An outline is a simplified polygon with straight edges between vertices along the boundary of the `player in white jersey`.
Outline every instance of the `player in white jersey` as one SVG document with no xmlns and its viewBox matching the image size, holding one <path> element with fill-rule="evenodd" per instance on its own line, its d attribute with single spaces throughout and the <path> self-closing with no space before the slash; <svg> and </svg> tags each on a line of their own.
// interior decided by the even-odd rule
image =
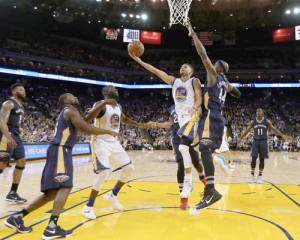
<svg viewBox="0 0 300 240">
<path fill-rule="evenodd" d="M 113 171 L 121 170 L 120 178 L 112 190 L 108 194 L 104 195 L 104 199 L 112 204 L 114 208 L 121 211 L 124 207 L 118 201 L 117 196 L 120 190 L 134 172 L 134 167 L 128 155 L 120 143 L 117 138 L 106 135 L 102 135 L 101 137 L 93 136 L 92 145 L 94 172 L 98 174 L 91 191 L 89 199 L 83 210 L 83 215 L 90 219 L 96 219 L 93 208 L 95 200 L 103 183 L 108 176 L 110 168 Z M 119 133 L 120 126 L 120 122 L 133 126 L 141 128 L 146 128 L 146 124 L 138 123 L 129 118 L 122 113 L 121 106 L 117 103 L 118 93 L 117 89 L 113 86 L 106 86 L 101 90 L 105 100 L 95 103 L 92 109 L 87 114 L 85 120 L 88 122 L 94 119 L 94 125 L 109 130 Z"/>
<path fill-rule="evenodd" d="M 175 110 L 178 116 L 178 120 L 180 127 L 178 134 L 181 138 L 179 149 L 183 157 L 185 172 L 184 182 L 182 191 L 180 195 L 182 199 L 187 199 L 190 195 L 193 189 L 192 180 L 192 161 L 189 148 L 197 136 L 196 137 L 198 126 L 199 116 L 201 112 L 202 96 L 201 84 L 199 79 L 192 77 L 194 70 L 191 65 L 186 63 L 181 66 L 180 71 L 180 78 L 177 78 L 162 71 L 143 61 L 138 57 L 135 56 L 130 53 L 129 55 L 138 63 L 157 76 L 166 83 L 172 86 L 172 93 L 175 104 Z"/>
</svg>

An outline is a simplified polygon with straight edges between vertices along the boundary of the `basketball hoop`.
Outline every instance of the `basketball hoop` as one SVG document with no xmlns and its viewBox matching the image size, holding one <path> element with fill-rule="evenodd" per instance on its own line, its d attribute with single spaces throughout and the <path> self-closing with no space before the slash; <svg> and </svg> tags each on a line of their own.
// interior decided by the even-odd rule
<svg viewBox="0 0 300 240">
<path fill-rule="evenodd" d="M 170 24 L 169 22 L 170 27 L 174 24 L 182 24 L 183 26 L 187 26 L 189 21 L 188 14 L 192 0 L 167 0 L 170 10 Z"/>
</svg>

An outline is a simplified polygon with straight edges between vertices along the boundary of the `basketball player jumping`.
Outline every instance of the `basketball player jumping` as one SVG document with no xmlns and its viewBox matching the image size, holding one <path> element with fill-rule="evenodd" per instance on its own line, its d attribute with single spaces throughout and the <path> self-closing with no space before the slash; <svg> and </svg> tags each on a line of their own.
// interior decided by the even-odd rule
<svg viewBox="0 0 300 240">
<path fill-rule="evenodd" d="M 6 163 L 12 159 L 13 157 L 16 162 L 15 168 L 14 168 L 12 185 L 10 191 L 6 197 L 5 200 L 10 202 L 23 203 L 27 201 L 26 199 L 20 197 L 17 192 L 18 188 L 26 162 L 25 157 L 25 152 L 23 144 L 20 138 L 20 128 L 22 117 L 24 114 L 24 109 L 22 103 L 26 97 L 26 92 L 22 84 L 16 83 L 11 86 L 11 92 L 13 97 L 4 102 L 1 108 L 0 115 L 0 151 L 7 152 L 6 156 L 0 156 L 0 175 L 8 164 Z"/>
<path fill-rule="evenodd" d="M 179 135 L 178 137 L 177 133 L 180 128 L 179 124 L 178 123 L 178 117 L 175 111 L 175 105 L 173 105 L 167 109 L 170 115 L 170 118 L 168 122 L 162 122 L 164 123 L 156 122 L 148 122 L 146 126 L 150 127 L 166 128 L 167 129 L 172 128 L 172 143 L 175 159 L 178 164 L 177 173 L 177 180 L 179 188 L 179 192 L 181 192 L 183 187 L 184 177 L 184 171 L 183 158 L 181 153 L 179 150 L 180 140 L 181 142 Z M 206 184 L 205 176 L 203 172 L 203 167 L 200 161 L 199 155 L 197 151 L 195 150 L 193 146 L 190 146 L 189 149 L 193 166 L 194 166 L 198 173 L 200 181 L 204 183 L 204 187 Z M 180 207 L 182 210 L 186 210 L 188 207 L 188 198 L 181 198 L 181 202 Z"/>
<path fill-rule="evenodd" d="M 26 208 L 19 212 L 12 214 L 4 223 L 6 226 L 14 229 L 21 233 L 27 233 L 32 231 L 32 227 L 28 227 L 24 226 L 23 218 L 30 213 L 40 208 L 50 201 L 54 200 L 53 208 L 49 222 L 42 236 L 42 239 L 52 239 L 62 237 L 67 237 L 72 234 L 73 230 L 64 230 L 57 225 L 58 218 L 65 204 L 73 186 L 73 173 L 72 150 L 77 140 L 77 134 L 78 130 L 84 133 L 96 135 L 103 134 L 109 134 L 116 136 L 117 134 L 113 131 L 96 128 L 86 123 L 81 117 L 77 109 L 79 102 L 76 96 L 69 93 L 65 93 L 60 96 L 59 101 L 60 106 L 63 108 L 58 117 L 54 137 L 47 151 L 46 164 L 42 173 L 41 186 L 41 191 L 44 193 L 34 201 Z"/>
<path fill-rule="evenodd" d="M 240 144 L 244 137 L 254 128 L 254 134 L 253 139 L 251 157 L 252 155 L 251 168 L 251 176 L 248 183 L 255 183 L 255 171 L 257 159 L 259 156 L 259 172 L 257 180 L 257 183 L 260 184 L 262 183 L 262 174 L 264 169 L 265 163 L 265 158 L 269 159 L 268 158 L 268 152 L 269 154 L 268 145 L 268 131 L 269 129 L 275 133 L 276 135 L 281 137 L 286 140 L 288 137 L 275 128 L 269 119 L 266 118 L 262 109 L 258 108 L 256 111 L 256 118 L 252 121 L 250 123 L 248 127 L 245 131 L 241 136 L 239 143 Z"/>
<path fill-rule="evenodd" d="M 83 215 L 90 219 L 94 219 L 96 218 L 93 207 L 94 203 L 103 183 L 109 175 L 110 168 L 114 171 L 121 170 L 120 178 L 112 190 L 108 194 L 104 195 L 104 199 L 113 205 L 115 209 L 122 211 L 123 207 L 118 201 L 117 196 L 120 190 L 123 186 L 130 178 L 134 171 L 134 167 L 128 155 L 118 140 L 118 139 L 110 135 L 103 135 L 93 138 L 92 144 L 92 148 L 95 155 L 94 158 L 94 172 L 98 174 L 93 185 L 88 201 L 84 207 L 83 211 Z M 123 115 L 121 106 L 117 103 L 118 91 L 114 86 L 106 86 L 101 90 L 105 100 L 95 103 L 93 107 L 88 113 L 84 119 L 88 122 L 94 119 L 94 125 L 114 132 L 119 134 L 120 124 L 121 122 L 125 124 L 140 128 L 146 128 L 146 124 L 136 122 L 129 118 L 124 113 Z"/>
<path fill-rule="evenodd" d="M 175 105 L 175 110 L 177 114 L 180 128 L 177 134 L 181 137 L 179 148 L 179 150 L 182 154 L 185 171 L 184 182 L 182 191 L 180 194 L 181 198 L 187 199 L 190 195 L 193 189 L 192 180 L 192 159 L 190 153 L 190 147 L 196 137 L 198 128 L 199 116 L 201 113 L 202 96 L 201 91 L 201 84 L 199 79 L 192 77 L 194 70 L 190 64 L 183 64 L 180 69 L 180 78 L 176 78 L 164 72 L 141 60 L 140 58 L 129 52 L 129 54 L 136 62 L 157 76 L 166 83 L 172 86 L 172 93 Z"/>
<path fill-rule="evenodd" d="M 188 24 L 189 35 L 194 39 L 196 49 L 203 63 L 207 73 L 206 81 L 204 85 L 203 96 L 202 113 L 199 125 L 199 148 L 201 152 L 201 158 L 203 163 L 206 176 L 207 185 L 204 191 L 202 200 L 196 205 L 196 209 L 204 209 L 222 198 L 222 195 L 215 189 L 214 182 L 214 174 L 215 170 L 212 158 L 212 154 L 215 150 L 220 148 L 225 123 L 225 119 L 222 115 L 222 112 L 227 92 L 238 99 L 241 95 L 239 90 L 229 83 L 225 75 L 229 69 L 229 64 L 219 59 L 214 66 L 210 60 L 203 45 L 194 31 L 190 23 Z"/>
</svg>

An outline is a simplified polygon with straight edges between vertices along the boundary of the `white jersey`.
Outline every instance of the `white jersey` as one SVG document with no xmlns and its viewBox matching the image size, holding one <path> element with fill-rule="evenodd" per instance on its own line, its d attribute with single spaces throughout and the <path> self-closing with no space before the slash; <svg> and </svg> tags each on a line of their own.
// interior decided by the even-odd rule
<svg viewBox="0 0 300 240">
<path fill-rule="evenodd" d="M 193 84 L 194 78 L 191 78 L 185 82 L 184 82 L 179 78 L 175 78 L 173 84 L 172 89 L 172 93 L 175 105 L 175 110 L 178 116 L 178 120 L 180 127 L 191 119 L 191 117 L 189 113 L 189 110 L 194 106 L 195 98 L 195 93 Z"/>
<path fill-rule="evenodd" d="M 116 104 L 118 105 L 114 107 L 110 105 L 106 105 L 105 107 L 105 111 L 104 115 L 99 118 L 96 118 L 94 121 L 94 126 L 107 130 L 113 131 L 114 132 L 119 133 L 120 127 L 121 112 L 121 108 L 119 104 Z M 117 139 L 113 136 L 108 134 L 103 134 L 105 135 L 100 135 L 96 136 L 96 138 L 100 138 L 104 140 L 110 141 L 114 141 Z"/>
</svg>

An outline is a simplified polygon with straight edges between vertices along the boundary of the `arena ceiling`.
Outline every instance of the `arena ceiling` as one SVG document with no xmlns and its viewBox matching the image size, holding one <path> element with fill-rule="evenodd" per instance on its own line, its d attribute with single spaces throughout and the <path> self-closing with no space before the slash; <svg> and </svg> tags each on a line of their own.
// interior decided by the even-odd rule
<svg viewBox="0 0 300 240">
<path fill-rule="evenodd" d="M 154 29 L 167 28 L 169 21 L 169 8 L 166 0 L 10 0 L 0 2 L 4 7 L 33 14 L 38 13 L 43 14 L 55 19 L 59 22 L 68 23 L 75 21 L 84 21 L 90 24 L 99 24 L 120 27 L 137 27 L 147 29 Z M 296 15 L 291 14 L 289 15 L 285 14 L 286 9 L 300 6 L 299 0 L 193 0 L 190 10 L 189 16 L 194 25 L 199 29 L 204 30 L 210 30 L 214 29 L 223 30 L 228 30 L 244 28 L 271 27 L 300 24 L 300 14 Z M 140 16 L 145 13 L 148 19 L 136 18 L 137 15 Z"/>
</svg>

